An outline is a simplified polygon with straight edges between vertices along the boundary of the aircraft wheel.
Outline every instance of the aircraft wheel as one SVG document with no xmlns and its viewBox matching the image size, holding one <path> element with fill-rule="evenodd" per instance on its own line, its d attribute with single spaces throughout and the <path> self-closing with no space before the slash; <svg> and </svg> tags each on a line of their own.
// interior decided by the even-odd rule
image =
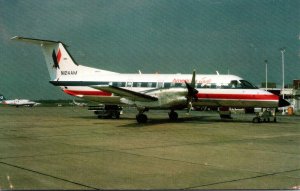
<svg viewBox="0 0 300 191">
<path fill-rule="evenodd" d="M 173 121 L 176 121 L 178 118 L 178 113 L 173 111 L 172 110 L 169 114 L 169 119 Z"/>
<path fill-rule="evenodd" d="M 262 120 L 258 117 L 254 117 L 252 121 L 254 123 L 260 123 L 261 121 Z"/>
<path fill-rule="evenodd" d="M 138 123 L 146 123 L 148 119 L 147 116 L 148 115 L 142 114 L 138 114 L 137 116 L 136 114 L 136 119 Z"/>
<path fill-rule="evenodd" d="M 120 113 L 119 112 L 115 112 L 112 114 L 112 118 L 119 119 L 120 117 Z"/>
</svg>

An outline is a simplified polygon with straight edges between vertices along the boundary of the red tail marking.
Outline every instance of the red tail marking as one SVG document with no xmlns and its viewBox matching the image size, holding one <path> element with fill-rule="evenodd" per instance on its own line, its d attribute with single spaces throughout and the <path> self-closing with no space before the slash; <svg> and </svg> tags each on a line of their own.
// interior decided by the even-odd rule
<svg viewBox="0 0 300 191">
<path fill-rule="evenodd" d="M 59 48 L 57 55 L 57 63 L 59 63 L 61 58 L 61 52 Z"/>
</svg>

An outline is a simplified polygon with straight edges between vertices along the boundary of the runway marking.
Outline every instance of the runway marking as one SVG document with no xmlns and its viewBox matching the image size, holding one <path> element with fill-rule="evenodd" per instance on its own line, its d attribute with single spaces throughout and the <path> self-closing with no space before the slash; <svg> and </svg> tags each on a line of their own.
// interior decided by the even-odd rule
<svg viewBox="0 0 300 191">
<path fill-rule="evenodd" d="M 37 174 L 53 178 L 59 180 L 71 183 L 77 185 L 88 188 L 89 189 L 101 190 L 101 188 L 97 188 L 83 184 L 69 180 L 55 176 L 48 174 L 44 173 L 29 169 L 19 166 L 15 165 L 0 161 L 0 164 L 2 164 L 12 167 L 27 171 Z"/>
<path fill-rule="evenodd" d="M 220 184 L 235 182 L 240 181 L 254 179 L 263 177 L 272 176 L 283 173 L 293 172 L 295 171 L 299 171 L 300 169 L 295 169 L 293 170 L 289 170 L 280 172 L 270 173 L 265 174 L 251 177 L 237 179 L 225 181 L 212 183 L 208 184 L 201 185 L 197 186 L 182 188 L 183 189 L 193 189 L 201 187 L 210 186 Z M 288 189 L 287 187 L 286 189 Z"/>
</svg>

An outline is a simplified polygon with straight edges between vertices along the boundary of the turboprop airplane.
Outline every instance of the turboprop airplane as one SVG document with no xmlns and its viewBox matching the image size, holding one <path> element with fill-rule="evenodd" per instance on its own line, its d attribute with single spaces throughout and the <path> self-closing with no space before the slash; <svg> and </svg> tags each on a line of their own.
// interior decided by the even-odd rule
<svg viewBox="0 0 300 191">
<path fill-rule="evenodd" d="M 3 104 L 13 106 L 19 107 L 20 106 L 28 106 L 32 107 L 41 104 L 39 103 L 25 99 L 20 99 L 8 100 L 2 95 L 0 95 L 0 102 Z"/>
<path fill-rule="evenodd" d="M 138 113 L 135 120 L 140 123 L 145 123 L 148 119 L 145 112 L 151 109 L 161 109 L 170 110 L 169 117 L 172 120 L 178 120 L 178 115 L 175 110 L 187 109 L 189 112 L 192 107 L 211 106 L 216 106 L 224 109 L 229 107 L 240 108 L 252 107 L 271 108 L 281 107 L 289 105 L 287 101 L 265 90 L 259 89 L 246 80 L 234 75 L 196 75 L 195 70 L 192 74 L 124 74 L 80 65 L 76 62 L 68 51 L 65 44 L 59 41 L 45 40 L 20 37 L 16 36 L 11 39 L 40 46 L 44 55 L 50 76 L 50 83 L 61 88 L 65 93 L 91 101 L 106 104 L 107 106 L 126 105 L 137 107 Z"/>
</svg>

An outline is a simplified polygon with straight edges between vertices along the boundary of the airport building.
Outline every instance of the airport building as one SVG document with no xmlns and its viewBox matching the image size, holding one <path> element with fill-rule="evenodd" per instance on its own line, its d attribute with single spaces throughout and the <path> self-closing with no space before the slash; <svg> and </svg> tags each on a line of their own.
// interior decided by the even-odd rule
<svg viewBox="0 0 300 191">
<path fill-rule="evenodd" d="M 295 112 L 295 114 L 296 114 L 300 115 L 300 80 L 294 80 L 293 83 L 292 96 L 291 105 L 292 105 Z"/>
</svg>

